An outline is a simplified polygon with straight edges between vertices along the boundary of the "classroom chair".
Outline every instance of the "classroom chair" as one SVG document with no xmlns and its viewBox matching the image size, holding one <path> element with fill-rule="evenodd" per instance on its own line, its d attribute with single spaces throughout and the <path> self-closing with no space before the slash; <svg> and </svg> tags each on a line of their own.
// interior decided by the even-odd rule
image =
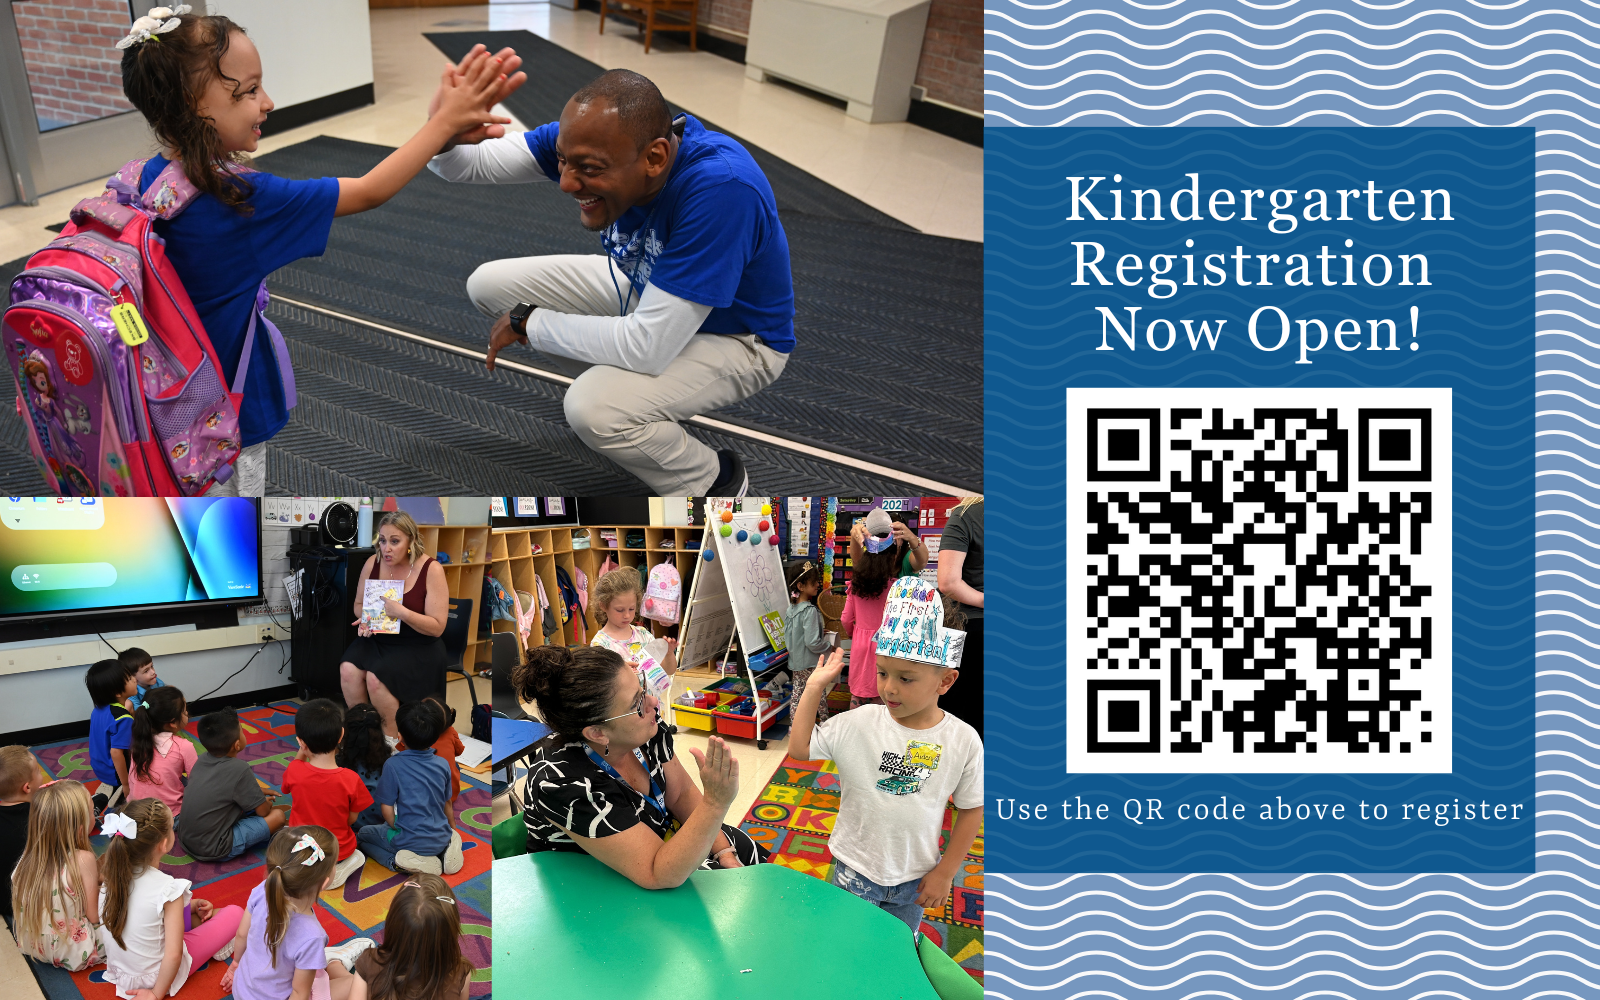
<svg viewBox="0 0 1600 1000">
<path fill-rule="evenodd" d="M 968 972 L 959 965 L 941 948 L 923 935 L 918 938 L 918 955 L 930 984 L 942 1000 L 982 1000 L 985 990 Z"/>
<path fill-rule="evenodd" d="M 520 811 L 494 826 L 492 832 L 492 853 L 495 860 L 520 856 L 526 853 L 527 831 Z"/>
<path fill-rule="evenodd" d="M 441 638 L 453 663 L 445 668 L 447 675 L 451 673 L 459 674 L 468 681 L 471 704 L 475 707 L 480 703 L 477 698 L 472 674 L 466 667 L 463 661 L 474 602 L 469 598 L 450 598 L 447 622 Z M 442 682 L 441 693 L 445 689 Z M 448 675 L 443 680 L 448 682 Z"/>
</svg>

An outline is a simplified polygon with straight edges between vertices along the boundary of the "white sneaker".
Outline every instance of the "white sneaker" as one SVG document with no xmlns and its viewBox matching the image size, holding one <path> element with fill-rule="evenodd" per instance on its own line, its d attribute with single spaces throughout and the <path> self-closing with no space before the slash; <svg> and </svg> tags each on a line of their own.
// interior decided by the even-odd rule
<svg viewBox="0 0 1600 1000">
<path fill-rule="evenodd" d="M 452 830 L 451 841 L 444 854 L 443 861 L 443 874 L 449 875 L 459 872 L 464 864 L 462 838 L 458 831 Z"/>
<path fill-rule="evenodd" d="M 376 946 L 376 942 L 372 938 L 358 937 L 349 940 L 338 946 L 325 948 L 325 963 L 330 964 L 336 960 L 344 965 L 348 970 L 353 972 L 353 967 L 360 954 L 366 950 Z"/>
<path fill-rule="evenodd" d="M 365 855 L 359 850 L 355 850 L 348 858 L 336 864 L 333 876 L 327 888 L 331 890 L 340 888 L 351 875 L 361 870 L 365 862 Z"/>
<path fill-rule="evenodd" d="M 400 741 L 399 737 L 385 735 L 384 738 L 391 751 L 397 746 Z"/>
<path fill-rule="evenodd" d="M 442 867 L 440 859 L 435 856 L 423 856 L 408 850 L 402 850 L 396 853 L 395 862 L 396 868 L 405 871 L 438 875 L 442 874 Z"/>
<path fill-rule="evenodd" d="M 212 960 L 220 962 L 225 961 L 230 958 L 233 953 L 234 949 L 233 939 L 231 937 L 226 945 L 212 956 Z"/>
</svg>

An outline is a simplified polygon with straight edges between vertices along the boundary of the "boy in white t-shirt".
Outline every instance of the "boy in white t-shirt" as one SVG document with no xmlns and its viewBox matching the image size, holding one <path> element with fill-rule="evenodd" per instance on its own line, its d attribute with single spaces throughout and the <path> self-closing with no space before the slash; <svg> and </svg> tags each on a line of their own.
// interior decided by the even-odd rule
<svg viewBox="0 0 1600 1000">
<path fill-rule="evenodd" d="M 943 627 L 944 613 L 937 591 L 917 577 L 901 577 L 892 586 L 880 629 L 875 636 L 878 693 L 884 704 L 868 704 L 815 726 L 819 699 L 841 672 L 841 651 L 820 661 L 795 710 L 789 753 L 798 759 L 833 759 L 841 788 L 840 808 L 828 844 L 834 860 L 832 883 L 899 917 L 917 933 L 924 908 L 942 905 L 982 823 L 983 755 L 981 740 L 973 727 L 938 708 L 938 699 L 957 681 L 964 633 Z M 942 857 L 939 842 L 945 804 L 952 799 L 958 812 Z"/>
</svg>

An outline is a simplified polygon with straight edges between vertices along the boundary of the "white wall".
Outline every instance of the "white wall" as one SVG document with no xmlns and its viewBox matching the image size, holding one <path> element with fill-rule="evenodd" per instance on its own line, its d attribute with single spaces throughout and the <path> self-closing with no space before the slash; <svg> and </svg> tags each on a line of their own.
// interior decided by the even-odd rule
<svg viewBox="0 0 1600 1000">
<path fill-rule="evenodd" d="M 10 733 L 60 724 L 86 721 L 93 707 L 83 682 L 84 674 L 91 660 L 59 668 L 0 675 L 0 744 L 11 744 Z M 205 695 L 246 662 L 261 646 L 253 644 L 155 656 L 157 671 L 167 684 L 179 687 L 190 700 Z M 268 643 L 248 667 L 212 697 L 274 688 L 289 683 L 288 641 Z M 121 648 L 139 644 L 138 640 L 107 636 Z M 102 645 L 103 656 L 111 656 L 110 650 Z"/>
<path fill-rule="evenodd" d="M 209 13 L 228 16 L 246 30 L 261 54 L 264 86 L 276 105 L 281 109 L 373 82 L 368 0 L 316 0 L 310 3 L 288 3 L 283 0 L 212 0 L 204 5 Z M 136 0 L 134 8 L 141 13 L 158 4 L 149 0 Z"/>
</svg>

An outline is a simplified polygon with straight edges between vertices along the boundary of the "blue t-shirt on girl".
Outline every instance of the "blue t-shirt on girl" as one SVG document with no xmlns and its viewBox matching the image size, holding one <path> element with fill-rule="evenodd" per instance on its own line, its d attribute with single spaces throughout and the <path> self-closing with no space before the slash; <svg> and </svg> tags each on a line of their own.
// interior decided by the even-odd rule
<svg viewBox="0 0 1600 1000">
<path fill-rule="evenodd" d="M 435 855 L 445 850 L 451 840 L 451 828 L 445 814 L 452 778 L 449 764 L 430 747 L 398 751 L 387 759 L 374 796 L 375 804 L 394 807 L 396 814 L 396 831 L 389 845 L 396 851 L 409 850 L 422 855 Z"/>
<path fill-rule="evenodd" d="M 166 250 L 218 354 L 230 387 L 239 365 L 257 289 L 266 276 L 301 257 L 320 256 L 325 250 L 339 195 L 338 179 L 288 180 L 261 171 L 246 175 L 254 190 L 248 202 L 252 212 L 246 216 L 203 193 L 173 220 L 156 220 L 153 230 L 167 241 Z M 288 413 L 275 353 L 265 331 L 258 325 L 240 413 L 241 445 L 246 447 L 268 440 L 288 423 Z M 149 160 L 141 175 L 140 190 L 147 188 L 169 161 L 159 154 Z"/>
<path fill-rule="evenodd" d="M 666 184 L 649 204 L 631 207 L 606 231 L 623 296 L 628 294 L 627 276 L 633 276 L 636 297 L 648 282 L 685 300 L 714 307 L 700 329 L 704 333 L 759 336 L 771 349 L 788 355 L 794 348 L 794 300 L 789 249 L 769 181 L 747 151 L 735 139 L 706 129 L 693 116 L 686 116 L 684 134 Z M 551 122 L 523 134 L 539 166 L 551 180 L 560 181 L 555 144 L 560 122 Z"/>
</svg>

